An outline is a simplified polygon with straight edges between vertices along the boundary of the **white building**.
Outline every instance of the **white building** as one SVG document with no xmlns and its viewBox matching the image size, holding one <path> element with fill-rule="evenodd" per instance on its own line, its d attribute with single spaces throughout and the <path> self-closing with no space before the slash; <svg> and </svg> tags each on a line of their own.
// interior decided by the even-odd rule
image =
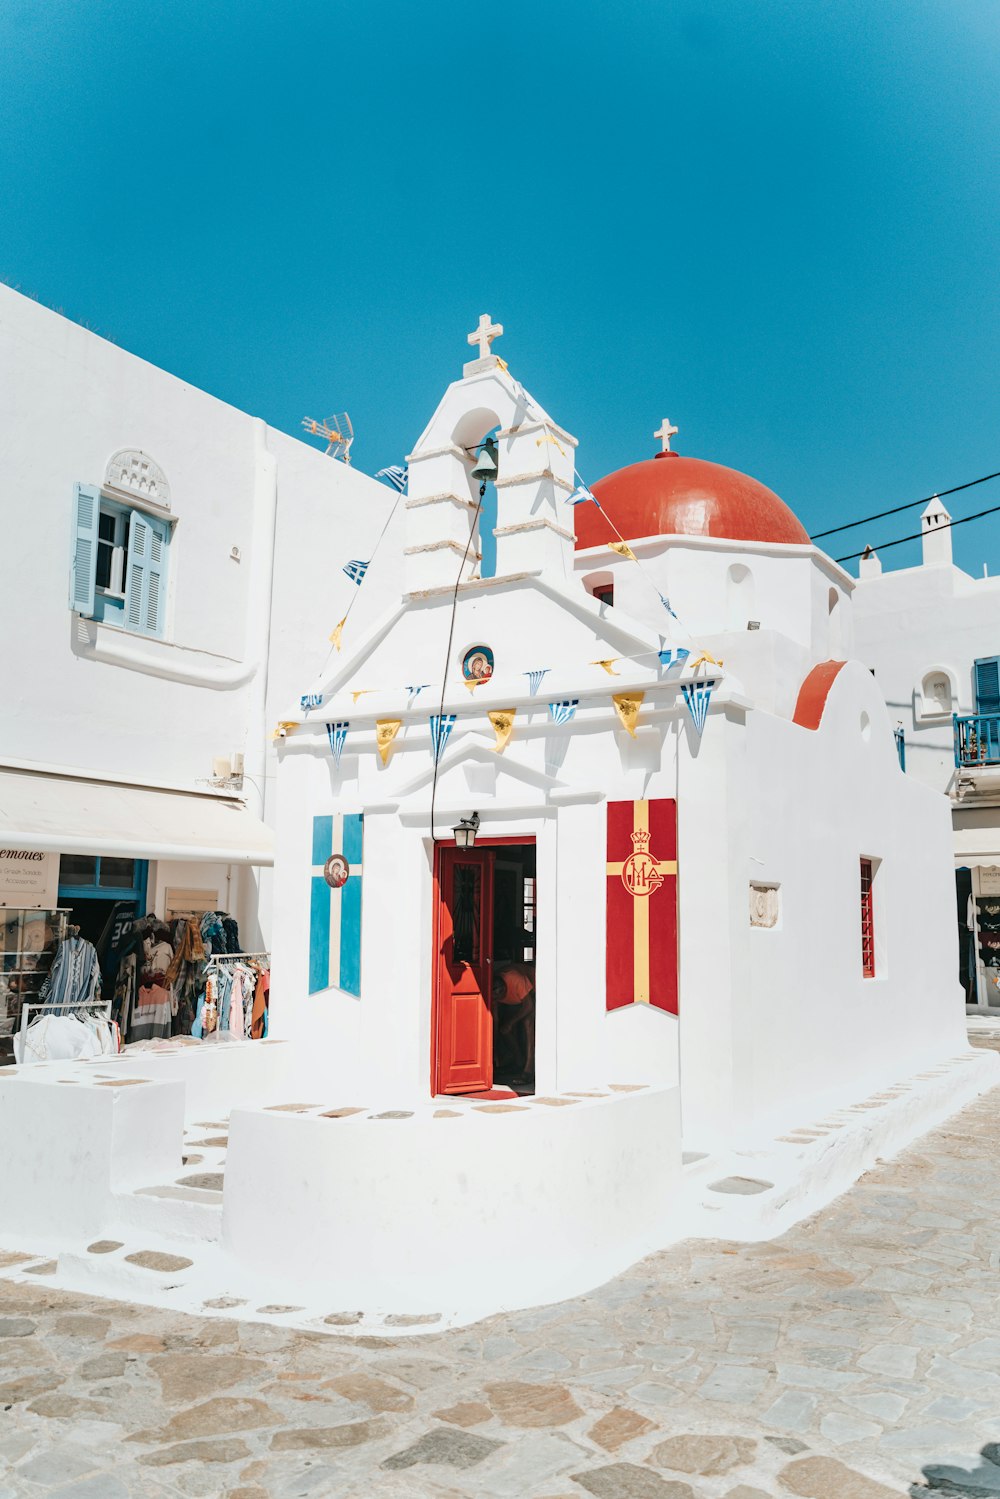
<svg viewBox="0 0 1000 1499">
<path fill-rule="evenodd" d="M 955 915 L 960 939 L 961 977 L 969 1005 L 979 1010 L 1000 1007 L 1000 577 L 972 577 L 953 564 L 949 513 L 940 500 L 932 500 L 922 515 L 922 565 L 885 572 L 875 552 L 862 559 L 854 600 L 858 655 L 873 671 L 901 733 L 906 773 L 947 796 L 952 810 L 956 875 Z"/>
<path fill-rule="evenodd" d="M 488 351 L 490 331 L 411 449 L 402 533 L 382 542 L 382 581 L 357 593 L 383 610 L 352 615 L 327 666 L 304 657 L 268 710 L 287 730 L 278 743 L 271 1034 L 264 1043 L 202 1044 L 21 1069 L 0 1091 L 0 1132 L 31 1133 L 32 1158 L 16 1158 L 0 1217 L 5 1242 L 55 1248 L 58 1283 L 157 1300 L 156 1275 L 130 1253 L 155 1241 L 171 1248 L 169 1304 L 213 1309 L 266 1303 L 319 1328 L 334 1307 L 362 1309 L 333 1323 L 393 1314 L 396 1327 L 574 1295 L 686 1232 L 764 1238 L 822 1204 L 865 1169 L 995 1080 L 996 1057 L 968 1051 L 955 968 L 949 808 L 942 796 L 901 771 L 880 687 L 852 653 L 851 578 L 814 546 L 790 509 L 761 483 L 724 467 L 665 451 L 582 489 L 575 471 L 575 442 Z M 213 1190 L 181 1174 L 183 1141 L 210 1152 L 204 1120 L 228 1120 L 224 1177 Z M 317 627 L 326 576 L 298 581 L 299 629 Z M 495 567 L 483 566 L 483 489 L 496 479 Z M 324 573 L 370 553 L 339 546 Z M 119 1246 L 94 1258 L 96 1238 Z M 68 1160 L 66 1135 L 85 1142 Z"/>
<path fill-rule="evenodd" d="M 366 556 L 394 503 L 395 492 L 140 360 L 9 288 L 0 286 L 0 400 L 5 418 L 0 464 L 5 543 L 0 554 L 0 630 L 5 643 L 0 722 L 0 892 L 8 955 L 18 948 L 16 910 L 67 908 L 85 936 L 96 938 L 116 901 L 163 917 L 191 906 L 233 912 L 249 950 L 271 945 L 267 870 L 273 861 L 273 726 L 302 674 L 316 671 L 330 651 L 329 633 L 356 589 L 335 563 L 342 554 Z M 372 607 L 381 583 L 398 591 L 401 568 L 387 547 L 375 565 L 369 598 L 358 598 L 355 619 Z"/>
</svg>

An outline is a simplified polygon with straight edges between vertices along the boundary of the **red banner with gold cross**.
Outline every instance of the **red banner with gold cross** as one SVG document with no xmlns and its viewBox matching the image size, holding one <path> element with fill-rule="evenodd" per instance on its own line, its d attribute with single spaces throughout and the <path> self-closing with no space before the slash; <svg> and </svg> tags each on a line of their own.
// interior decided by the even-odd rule
<svg viewBox="0 0 1000 1499">
<path fill-rule="evenodd" d="M 606 1006 L 610 1010 L 638 1002 L 678 1014 L 677 904 L 677 828 L 676 801 L 667 799 L 609 802 L 607 810 L 607 867 Z"/>
</svg>

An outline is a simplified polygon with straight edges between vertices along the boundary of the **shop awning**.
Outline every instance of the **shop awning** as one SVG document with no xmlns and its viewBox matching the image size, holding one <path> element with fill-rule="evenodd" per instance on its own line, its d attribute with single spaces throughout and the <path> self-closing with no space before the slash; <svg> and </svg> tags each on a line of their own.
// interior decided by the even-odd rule
<svg viewBox="0 0 1000 1499">
<path fill-rule="evenodd" d="M 195 860 L 268 866 L 273 864 L 273 831 L 238 801 L 212 795 L 139 786 L 52 773 L 0 768 L 0 844 L 35 851 L 100 854 L 129 858 Z"/>
<path fill-rule="evenodd" d="M 1000 808 L 982 808 L 955 811 L 954 850 L 956 866 L 1000 866 Z"/>
</svg>

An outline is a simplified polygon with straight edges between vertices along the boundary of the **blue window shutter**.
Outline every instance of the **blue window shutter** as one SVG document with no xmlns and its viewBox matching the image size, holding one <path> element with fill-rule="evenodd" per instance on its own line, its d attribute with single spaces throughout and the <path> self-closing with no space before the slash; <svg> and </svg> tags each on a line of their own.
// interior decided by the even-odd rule
<svg viewBox="0 0 1000 1499">
<path fill-rule="evenodd" d="M 974 672 L 976 703 L 976 711 L 980 714 L 1000 714 L 1000 656 L 975 661 Z"/>
<path fill-rule="evenodd" d="M 143 634 L 148 602 L 148 577 L 147 560 L 150 549 L 151 526 L 148 520 L 136 511 L 131 516 L 128 554 L 126 569 L 126 626 L 131 631 Z"/>
<path fill-rule="evenodd" d="M 152 519 L 148 521 L 150 533 L 147 566 L 148 580 L 145 607 L 145 633 L 156 636 L 163 636 L 165 619 L 167 559 L 169 546 L 170 530 L 166 523 Z"/>
<path fill-rule="evenodd" d="M 82 615 L 90 617 L 94 616 L 98 534 L 100 506 L 100 493 L 98 487 L 77 483 L 74 495 L 72 555 L 70 582 L 70 607 Z"/>
</svg>

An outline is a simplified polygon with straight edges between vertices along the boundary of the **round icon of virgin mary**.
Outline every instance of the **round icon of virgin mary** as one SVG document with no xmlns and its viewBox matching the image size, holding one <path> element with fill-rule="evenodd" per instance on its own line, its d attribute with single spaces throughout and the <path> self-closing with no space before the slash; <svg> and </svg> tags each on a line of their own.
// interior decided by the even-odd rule
<svg viewBox="0 0 1000 1499">
<path fill-rule="evenodd" d="M 324 869 L 324 878 L 329 886 L 334 889 L 340 889 L 346 882 L 350 873 L 350 865 L 342 853 L 338 853 L 331 856 L 326 862 Z"/>
<path fill-rule="evenodd" d="M 462 668 L 464 678 L 466 682 L 487 682 L 491 677 L 494 670 L 494 656 L 490 647 L 482 645 L 478 645 L 469 649 L 463 657 Z"/>
</svg>

